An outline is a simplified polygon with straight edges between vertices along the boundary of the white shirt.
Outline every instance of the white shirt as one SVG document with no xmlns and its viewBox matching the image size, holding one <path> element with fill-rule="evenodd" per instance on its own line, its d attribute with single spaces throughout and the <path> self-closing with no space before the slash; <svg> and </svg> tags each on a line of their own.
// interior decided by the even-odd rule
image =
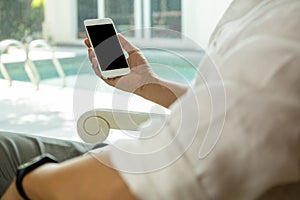
<svg viewBox="0 0 300 200">
<path fill-rule="evenodd" d="M 113 167 L 119 171 L 133 193 L 141 199 L 256 199 L 269 189 L 275 186 L 288 183 L 299 182 L 300 174 L 300 83 L 300 0 L 236 0 L 232 4 L 220 22 L 212 36 L 211 43 L 201 64 L 193 87 L 171 107 L 171 115 L 166 119 L 153 119 L 141 128 L 141 138 L 134 141 L 121 141 L 107 149 L 111 159 Z"/>
</svg>

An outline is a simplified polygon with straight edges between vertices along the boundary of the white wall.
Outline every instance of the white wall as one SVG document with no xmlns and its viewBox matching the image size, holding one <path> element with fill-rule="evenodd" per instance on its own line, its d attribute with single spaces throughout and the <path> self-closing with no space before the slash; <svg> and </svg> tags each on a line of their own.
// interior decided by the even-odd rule
<svg viewBox="0 0 300 200">
<path fill-rule="evenodd" d="M 77 40 L 77 8 L 76 1 L 72 0 L 45 0 L 45 12 L 44 33 L 45 37 L 52 39 L 54 43 L 74 43 L 75 40 Z"/>
<path fill-rule="evenodd" d="M 214 28 L 228 6 L 233 0 L 182 0 L 182 15 L 183 19 L 182 23 L 183 27 L 182 28 L 183 34 L 190 38 L 198 44 L 203 48 L 206 48 L 209 40 L 210 35 L 214 29 Z M 50 37 L 54 43 L 67 44 L 82 44 L 82 41 L 77 38 L 77 1 L 73 0 L 46 0 L 45 7 L 45 21 L 44 32 L 46 37 Z M 104 0 L 98 0 L 98 10 L 103 14 L 103 4 Z"/>
<path fill-rule="evenodd" d="M 182 10 L 183 20 L 183 34 L 192 39 L 199 44 L 202 48 L 206 48 L 209 40 L 210 36 L 218 22 L 223 15 L 229 5 L 233 0 L 183 0 Z"/>
</svg>

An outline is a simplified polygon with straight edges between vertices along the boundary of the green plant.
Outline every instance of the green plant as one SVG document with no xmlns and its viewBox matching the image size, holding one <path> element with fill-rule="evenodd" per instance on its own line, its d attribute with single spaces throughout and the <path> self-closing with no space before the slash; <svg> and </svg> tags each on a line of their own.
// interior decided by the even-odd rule
<svg viewBox="0 0 300 200">
<path fill-rule="evenodd" d="M 0 41 L 4 39 L 12 38 L 13 39 L 22 40 L 25 36 L 37 34 L 42 32 L 42 23 L 44 20 L 44 0 L 13 0 L 15 1 L 9 0 L 1 0 L 0 3 Z"/>
</svg>

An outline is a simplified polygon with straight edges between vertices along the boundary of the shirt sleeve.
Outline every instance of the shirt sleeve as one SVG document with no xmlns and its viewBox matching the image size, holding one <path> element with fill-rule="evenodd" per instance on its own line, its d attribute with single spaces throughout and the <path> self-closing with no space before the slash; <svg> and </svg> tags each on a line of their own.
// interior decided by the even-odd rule
<svg viewBox="0 0 300 200">
<path fill-rule="evenodd" d="M 214 49 L 215 61 L 220 64 L 220 70 L 223 80 L 218 80 L 211 72 L 210 64 L 215 62 L 202 62 L 207 70 L 207 80 L 200 80 L 198 73 L 194 87 L 173 106 L 171 116 L 167 118 L 152 119 L 141 127 L 141 136 L 138 140 L 126 141 L 120 141 L 110 146 L 107 150 L 111 160 L 112 167 L 119 171 L 121 175 L 133 193 L 140 199 L 218 199 L 227 200 L 255 199 L 271 188 L 283 184 L 299 182 L 300 178 L 299 163 L 300 121 L 299 52 L 299 42 L 282 37 L 269 35 L 264 35 L 266 30 L 262 29 L 264 34 L 250 34 L 248 38 L 238 37 L 240 41 L 233 45 L 226 40 L 227 45 L 221 45 L 220 54 Z"/>
<path fill-rule="evenodd" d="M 231 80 L 232 86 L 224 85 L 226 92 L 226 119 L 217 143 L 207 156 L 197 162 L 197 175 L 210 199 L 256 199 L 270 189 L 281 185 L 299 183 L 300 177 L 299 165 L 300 119 L 299 89 L 298 85 L 299 79 L 299 46 L 294 41 L 277 37 L 255 36 L 241 42 L 227 54 L 227 59 L 222 63 L 221 70 L 224 82 Z M 213 118 L 210 126 L 214 128 L 219 119 Z M 279 196 L 274 199 L 282 199 L 283 196 Z M 299 186 L 298 192 L 292 191 L 299 196 Z"/>
<path fill-rule="evenodd" d="M 133 193 L 140 199 L 207 199 L 205 192 L 198 183 L 194 168 L 190 163 L 175 140 L 171 130 L 164 119 L 152 119 L 150 123 L 146 127 L 142 128 L 142 136 L 143 139 L 121 141 L 117 142 L 111 146 L 108 152 L 113 166 L 121 175 Z M 152 139 L 148 137 L 153 137 Z"/>
<path fill-rule="evenodd" d="M 246 42 L 234 51 L 228 59 L 226 64 L 227 70 L 223 72 L 224 85 L 211 82 L 206 86 L 197 85 L 184 96 L 173 106 L 171 117 L 164 119 L 153 119 L 142 128 L 142 139 L 130 142 L 126 141 L 118 143 L 109 153 L 114 167 L 121 172 L 122 176 L 133 192 L 141 199 L 255 199 L 271 188 L 280 185 L 299 181 L 300 176 L 299 167 L 299 140 L 300 126 L 298 122 L 300 118 L 299 105 L 299 88 L 291 85 L 297 85 L 299 70 L 299 48 L 287 42 L 259 37 Z M 226 105 L 222 107 L 224 99 L 222 99 L 224 90 L 226 90 Z M 278 61 L 278 54 L 283 51 L 287 53 Z M 272 60 L 266 64 L 265 56 Z M 241 67 L 238 63 L 248 63 Z"/>
</svg>

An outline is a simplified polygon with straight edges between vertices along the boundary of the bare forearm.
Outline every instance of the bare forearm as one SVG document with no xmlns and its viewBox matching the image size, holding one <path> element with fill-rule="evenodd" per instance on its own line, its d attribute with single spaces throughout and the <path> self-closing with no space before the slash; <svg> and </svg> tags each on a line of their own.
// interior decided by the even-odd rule
<svg viewBox="0 0 300 200">
<path fill-rule="evenodd" d="M 147 84 L 144 85 L 135 92 L 136 94 L 156 103 L 161 105 L 167 108 L 173 103 L 181 96 L 187 91 L 187 86 L 186 86 L 179 84 L 156 78 L 155 77 L 151 83 Z"/>
<path fill-rule="evenodd" d="M 134 196 L 130 192 L 126 185 L 119 175 L 117 171 L 106 166 L 92 156 L 84 156 L 59 164 L 48 164 L 36 169 L 25 178 L 23 183 L 25 191 L 31 199 L 62 199 L 66 200 L 71 199 L 110 199 L 119 197 L 113 195 L 122 195 L 126 197 L 126 199 L 134 199 Z"/>
</svg>

